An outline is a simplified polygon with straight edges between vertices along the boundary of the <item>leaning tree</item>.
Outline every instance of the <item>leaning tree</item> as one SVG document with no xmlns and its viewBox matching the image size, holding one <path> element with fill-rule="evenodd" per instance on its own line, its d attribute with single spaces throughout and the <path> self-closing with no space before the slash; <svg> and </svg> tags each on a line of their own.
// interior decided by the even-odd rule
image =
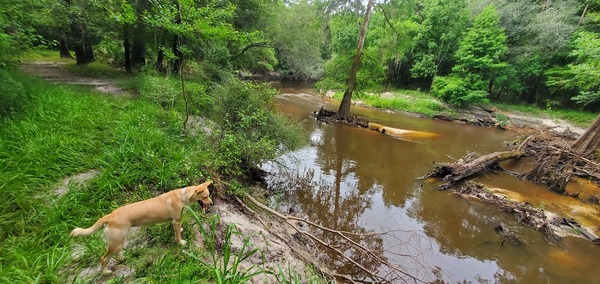
<svg viewBox="0 0 600 284">
<path fill-rule="evenodd" d="M 600 146 L 600 114 L 582 136 L 578 138 L 572 146 L 572 148 L 584 156 L 593 156 L 598 150 Z"/>
</svg>

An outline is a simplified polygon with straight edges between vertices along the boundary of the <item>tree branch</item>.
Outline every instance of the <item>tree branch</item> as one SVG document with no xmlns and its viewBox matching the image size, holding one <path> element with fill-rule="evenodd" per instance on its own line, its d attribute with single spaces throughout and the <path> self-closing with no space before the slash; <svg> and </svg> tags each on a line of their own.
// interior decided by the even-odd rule
<svg viewBox="0 0 600 284">
<path fill-rule="evenodd" d="M 255 42 L 257 43 L 252 43 L 246 46 L 236 55 L 231 57 L 229 61 L 233 61 L 241 56 L 250 49 L 253 48 L 265 47 L 269 47 L 273 48 L 272 43 L 270 42 Z"/>
</svg>

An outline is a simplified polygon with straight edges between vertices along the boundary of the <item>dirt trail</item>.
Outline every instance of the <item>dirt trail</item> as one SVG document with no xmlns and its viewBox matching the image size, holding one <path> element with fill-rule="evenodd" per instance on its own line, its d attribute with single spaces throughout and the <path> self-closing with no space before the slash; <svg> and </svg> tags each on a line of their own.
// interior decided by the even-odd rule
<svg viewBox="0 0 600 284">
<path fill-rule="evenodd" d="M 84 85 L 92 87 L 95 90 L 100 92 L 117 96 L 129 95 L 130 94 L 120 87 L 111 79 L 86 77 L 84 76 L 79 76 L 68 71 L 64 66 L 66 63 L 59 62 L 39 61 L 31 62 L 20 64 L 20 69 L 25 72 L 55 83 L 62 84 Z"/>
</svg>

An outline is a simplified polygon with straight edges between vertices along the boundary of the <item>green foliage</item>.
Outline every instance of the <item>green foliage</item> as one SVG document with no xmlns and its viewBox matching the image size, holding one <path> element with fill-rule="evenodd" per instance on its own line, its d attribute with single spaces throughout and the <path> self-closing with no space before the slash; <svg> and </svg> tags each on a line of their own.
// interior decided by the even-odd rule
<svg viewBox="0 0 600 284">
<path fill-rule="evenodd" d="M 499 25 L 500 18 L 496 11 L 494 5 L 490 4 L 476 17 L 472 26 L 460 42 L 456 55 L 457 64 L 453 69 L 452 75 L 445 77 L 436 77 L 433 82 L 431 91 L 433 95 L 447 102 L 460 106 L 487 103 L 487 92 L 497 76 L 507 69 L 507 64 L 501 61 L 501 57 L 505 54 L 506 50 L 505 41 L 506 37 Z"/>
<path fill-rule="evenodd" d="M 467 33 L 461 41 L 455 55 L 457 64 L 452 70 L 460 74 L 474 73 L 481 76 L 483 80 L 488 81 L 493 79 L 508 65 L 501 61 L 507 50 L 505 42 L 506 38 L 502 28 L 499 26 L 500 18 L 493 4 L 489 4 L 474 20 L 473 26 L 467 30 Z"/>
<path fill-rule="evenodd" d="M 580 90 L 580 94 L 572 98 L 576 102 L 586 105 L 591 103 L 600 102 L 600 37 L 597 33 L 585 32 L 580 32 L 575 40 L 575 49 L 572 54 L 577 58 L 575 64 L 569 67 L 574 76 L 567 86 L 575 86 Z"/>
<path fill-rule="evenodd" d="M 95 46 L 95 52 L 96 60 L 99 61 L 105 62 L 111 66 L 120 67 L 124 67 L 125 60 L 124 59 L 125 56 L 123 48 L 123 43 L 119 41 L 109 38 L 105 38 Z"/>
<path fill-rule="evenodd" d="M 544 73 L 548 76 L 547 83 L 553 92 L 557 92 L 563 90 L 573 90 L 578 91 L 578 95 L 572 97 L 571 99 L 576 102 L 585 105 L 600 102 L 600 47 L 600 37 L 596 33 L 581 31 L 574 40 L 574 48 L 572 55 L 575 59 L 574 63 L 564 67 L 560 66 L 549 69 Z"/>
<path fill-rule="evenodd" d="M 500 126 L 505 127 L 509 125 L 510 123 L 510 119 L 505 115 L 501 113 L 496 113 L 495 116 L 497 121 Z"/>
<path fill-rule="evenodd" d="M 122 78 L 127 76 L 124 70 L 114 69 L 116 68 L 107 65 L 107 64 L 99 62 L 94 62 L 84 65 L 79 65 L 74 63 L 66 64 L 65 67 L 70 72 L 79 76 L 107 78 Z"/>
<path fill-rule="evenodd" d="M 544 96 L 550 95 L 544 89 L 544 71 L 554 65 L 562 66 L 566 65 L 568 48 L 583 8 L 580 1 L 570 0 L 560 1 L 543 2 L 537 1 L 493 1 L 502 17 L 501 24 L 507 36 L 507 61 L 516 71 L 516 79 L 510 81 L 517 82 L 521 85 L 511 89 L 510 94 L 515 96 L 527 94 L 531 97 Z"/>
<path fill-rule="evenodd" d="M 336 55 L 325 64 L 325 69 L 324 76 L 320 81 L 315 84 L 315 88 L 322 90 L 341 90 L 345 89 L 347 79 L 349 75 L 354 55 L 352 53 Z M 356 85 L 355 90 L 360 92 L 369 89 L 380 87 L 385 77 L 385 71 L 380 58 L 378 57 L 375 49 L 364 49 L 360 64 L 360 68 L 356 76 Z"/>
<path fill-rule="evenodd" d="M 462 0 L 429 0 L 424 2 L 424 9 L 423 18 L 419 32 L 414 39 L 416 43 L 414 55 L 415 63 L 410 70 L 412 78 L 432 78 L 438 74 L 442 75 L 447 74 L 452 66 L 453 60 L 453 54 L 457 48 L 463 32 L 468 24 L 468 16 L 466 8 L 466 1 Z"/>
<path fill-rule="evenodd" d="M 597 113 L 571 110 L 550 109 L 541 109 L 538 107 L 533 105 L 517 104 L 495 103 L 494 105 L 499 108 L 503 110 L 509 111 L 513 111 L 521 112 L 538 116 L 545 116 L 553 118 L 563 119 L 585 128 L 589 127 L 594 120 L 597 116 Z"/>
<path fill-rule="evenodd" d="M 370 28 L 367 37 L 367 42 L 373 42 L 372 46 L 379 47 L 384 62 L 403 62 L 407 60 L 407 56 L 415 46 L 416 42 L 413 39 L 420 33 L 421 26 L 416 20 L 415 13 L 417 1 L 390 1 L 386 3 L 377 5 L 374 13 L 370 22 Z"/>
<path fill-rule="evenodd" d="M 217 148 L 218 160 L 231 161 L 234 166 L 230 168 L 232 174 L 238 174 L 244 170 L 257 165 L 265 160 L 274 158 L 286 151 L 300 145 L 301 140 L 297 134 L 301 132 L 298 124 L 292 124 L 282 115 L 275 112 L 274 105 L 274 97 L 277 93 L 268 84 L 262 84 L 256 85 L 242 82 L 238 80 L 231 80 L 217 87 L 212 95 L 215 97 L 213 109 L 209 115 L 221 128 L 221 138 L 218 142 Z"/>
<path fill-rule="evenodd" d="M 279 55 L 279 69 L 285 74 L 292 77 L 314 79 L 318 78 L 322 72 L 321 68 L 322 64 L 321 55 L 321 41 L 323 36 L 316 9 L 305 0 L 298 3 L 294 3 L 282 7 L 277 25 L 273 32 L 273 45 L 277 48 Z"/>
<path fill-rule="evenodd" d="M 473 90 L 469 84 L 462 78 L 454 76 L 439 76 L 434 79 L 432 86 L 431 92 L 434 96 L 439 98 L 446 102 L 448 102 L 457 106 L 465 106 L 473 104 L 481 104 L 488 103 L 486 91 Z"/>
<path fill-rule="evenodd" d="M 442 103 L 432 98 L 421 98 L 410 96 L 405 96 L 390 98 L 382 98 L 375 96 L 368 96 L 362 99 L 366 105 L 382 109 L 405 111 L 412 113 L 416 113 L 431 117 L 436 114 L 445 109 Z"/>
<path fill-rule="evenodd" d="M 43 22 L 47 15 L 44 15 L 44 7 L 46 3 L 42 1 L 15 0 L 0 4 L 0 39 L 0 68 L 4 68 L 14 63 L 19 55 L 35 44 L 50 44 L 49 40 L 45 39 L 36 33 L 35 26 Z"/>
</svg>

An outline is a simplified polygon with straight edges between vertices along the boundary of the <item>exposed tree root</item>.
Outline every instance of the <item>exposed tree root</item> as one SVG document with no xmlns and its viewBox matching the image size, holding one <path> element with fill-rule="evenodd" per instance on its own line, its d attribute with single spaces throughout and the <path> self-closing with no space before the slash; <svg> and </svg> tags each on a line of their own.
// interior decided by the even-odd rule
<svg viewBox="0 0 600 284">
<path fill-rule="evenodd" d="M 600 163 L 589 159 L 576 152 L 563 140 L 541 135 L 527 137 L 515 150 L 487 154 L 471 161 L 466 157 L 452 164 L 437 164 L 432 171 L 421 178 L 436 177 L 445 181 L 437 189 L 446 190 L 459 182 L 475 174 L 492 168 L 497 169 L 504 169 L 497 164 L 508 159 L 517 159 L 524 156 L 538 157 L 535 166 L 528 172 L 519 176 L 525 179 L 548 186 L 552 190 L 564 194 L 566 186 L 572 175 L 583 177 L 600 184 Z M 578 195 L 574 193 L 569 195 Z"/>
<path fill-rule="evenodd" d="M 557 222 L 554 217 L 552 220 L 548 220 L 546 215 L 543 209 L 537 209 L 527 202 L 517 202 L 498 195 L 488 190 L 481 184 L 473 182 L 468 182 L 462 185 L 451 189 L 453 192 L 459 195 L 471 198 L 487 203 L 496 204 L 503 211 L 515 215 L 520 223 L 522 223 L 544 233 L 550 242 L 559 242 L 561 239 L 559 232 L 558 234 L 559 228 L 554 224 Z"/>
<path fill-rule="evenodd" d="M 337 230 L 329 228 L 301 218 L 280 213 L 259 202 L 250 195 L 246 194 L 245 198 L 259 208 L 277 217 L 292 227 L 297 233 L 313 242 L 322 246 L 334 252 L 339 256 L 361 270 L 367 275 L 369 279 L 362 280 L 353 278 L 347 275 L 343 275 L 335 273 L 329 274 L 339 279 L 354 283 L 361 283 L 366 281 L 370 283 L 374 281 L 377 283 L 393 283 L 411 281 L 417 283 L 424 283 L 426 282 L 403 271 L 401 267 L 388 261 L 380 256 L 371 249 L 354 240 L 353 237 L 363 238 L 382 234 L 378 233 L 372 233 L 362 234 Z M 351 247 L 361 252 L 362 256 L 370 259 L 376 262 L 379 268 L 378 271 L 372 271 L 364 266 L 357 260 L 350 257 L 340 249 L 342 242 L 344 246 Z M 298 225 L 299 222 L 305 223 L 311 228 L 316 229 L 338 236 L 340 240 L 340 243 L 332 244 L 327 242 L 305 229 L 301 229 Z M 388 271 L 385 275 L 381 276 L 381 269 L 383 266 Z M 254 213 L 264 225 L 256 213 L 244 205 L 249 211 Z"/>
<path fill-rule="evenodd" d="M 327 123 L 332 122 L 343 122 L 360 127 L 368 128 L 369 121 L 361 117 L 355 116 L 350 116 L 347 118 L 340 118 L 335 111 L 328 110 L 321 107 L 319 111 L 315 111 L 313 114 L 318 121 Z"/>
<path fill-rule="evenodd" d="M 550 189 L 559 193 L 565 193 L 566 186 L 572 175 L 588 178 L 597 183 L 600 183 L 600 165 L 595 161 L 590 160 L 571 148 L 571 146 L 563 140 L 541 135 L 529 137 L 522 146 L 522 150 L 529 156 L 535 156 L 537 160 L 533 169 L 521 176 L 525 179 L 548 186 Z"/>
</svg>

